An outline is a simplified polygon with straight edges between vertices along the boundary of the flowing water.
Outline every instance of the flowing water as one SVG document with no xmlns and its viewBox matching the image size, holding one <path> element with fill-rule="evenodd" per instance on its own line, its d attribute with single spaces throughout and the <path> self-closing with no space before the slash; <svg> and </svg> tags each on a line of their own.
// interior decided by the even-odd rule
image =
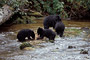
<svg viewBox="0 0 90 60">
<path fill-rule="evenodd" d="M 66 27 L 64 28 L 66 28 L 64 33 L 64 37 L 62 38 L 58 38 L 60 37 L 56 36 L 55 41 L 54 43 L 46 42 L 40 43 L 36 45 L 41 46 L 37 48 L 36 48 L 33 50 L 20 50 L 19 47 L 21 43 L 19 42 L 17 42 L 17 40 L 16 36 L 19 30 L 28 28 L 34 30 L 36 34 L 36 32 L 38 27 L 43 27 L 42 21 L 44 20 L 42 19 L 36 19 L 35 21 L 37 22 L 33 24 L 20 24 L 4 27 L 0 27 L 0 60 L 90 60 L 90 22 L 86 21 L 87 22 L 83 21 L 84 22 L 79 21 L 75 22 L 77 21 L 71 21 L 63 20 L 63 24 L 64 23 Z M 79 53 L 83 50 L 84 50 L 88 52 L 88 54 L 83 54 Z M 69 48 L 70 45 L 73 48 Z"/>
</svg>

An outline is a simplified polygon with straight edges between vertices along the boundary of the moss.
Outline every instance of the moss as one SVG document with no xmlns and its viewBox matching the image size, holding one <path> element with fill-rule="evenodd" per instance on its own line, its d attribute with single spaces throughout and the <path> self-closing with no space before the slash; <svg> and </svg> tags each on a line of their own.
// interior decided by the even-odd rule
<svg viewBox="0 0 90 60">
<path fill-rule="evenodd" d="M 35 12 L 30 13 L 32 12 L 28 13 L 28 15 L 38 17 L 42 17 L 43 15 L 39 12 L 33 11 Z"/>
<path fill-rule="evenodd" d="M 49 40 L 49 42 L 54 43 L 54 40 Z"/>
<path fill-rule="evenodd" d="M 33 47 L 30 43 L 26 42 L 23 42 L 20 46 L 20 48 L 21 50 L 25 48 L 26 47 Z"/>
</svg>

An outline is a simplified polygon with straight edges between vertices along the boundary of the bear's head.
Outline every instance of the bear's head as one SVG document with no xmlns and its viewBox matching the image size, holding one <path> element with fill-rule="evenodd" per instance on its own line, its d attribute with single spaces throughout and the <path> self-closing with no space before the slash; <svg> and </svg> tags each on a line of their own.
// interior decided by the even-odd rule
<svg viewBox="0 0 90 60">
<path fill-rule="evenodd" d="M 41 28 L 39 27 L 37 31 L 38 35 L 42 34 L 43 32 L 43 28 Z"/>
<path fill-rule="evenodd" d="M 56 22 L 61 21 L 61 19 L 59 15 L 56 15 L 56 21 L 58 21 Z"/>
</svg>

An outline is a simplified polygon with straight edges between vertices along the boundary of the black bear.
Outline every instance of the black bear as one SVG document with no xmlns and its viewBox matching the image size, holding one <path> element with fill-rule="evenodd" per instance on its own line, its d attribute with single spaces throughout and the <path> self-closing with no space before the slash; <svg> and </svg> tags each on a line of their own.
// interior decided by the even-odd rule
<svg viewBox="0 0 90 60">
<path fill-rule="evenodd" d="M 51 27 L 55 28 L 56 21 L 57 22 L 61 21 L 61 19 L 59 15 L 49 15 L 51 16 L 47 16 L 44 20 L 43 25 L 44 25 L 44 29 L 49 29 L 47 28 Z"/>
<path fill-rule="evenodd" d="M 55 30 L 58 36 L 59 35 L 61 38 L 63 36 L 64 28 L 65 30 L 65 25 L 60 21 L 61 22 L 57 22 L 55 26 Z"/>
<path fill-rule="evenodd" d="M 43 39 L 45 37 L 49 38 L 49 40 L 54 40 L 56 35 L 55 32 L 54 32 L 50 29 L 44 29 L 39 27 L 37 31 L 38 35 L 40 35 L 40 37 L 36 39 L 38 40 L 39 39 Z"/>
<path fill-rule="evenodd" d="M 33 30 L 29 29 L 23 29 L 19 31 L 17 35 L 17 38 L 19 42 L 23 42 L 26 41 L 25 38 L 28 37 L 28 39 L 33 40 L 35 39 L 35 32 L 34 34 Z"/>
</svg>

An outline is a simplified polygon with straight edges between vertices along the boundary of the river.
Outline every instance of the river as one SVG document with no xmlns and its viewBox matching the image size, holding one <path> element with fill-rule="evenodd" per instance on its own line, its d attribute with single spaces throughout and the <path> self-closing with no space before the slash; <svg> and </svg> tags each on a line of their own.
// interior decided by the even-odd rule
<svg viewBox="0 0 90 60">
<path fill-rule="evenodd" d="M 17 42 L 17 38 L 16 37 L 19 30 L 28 28 L 33 30 L 35 31 L 35 35 L 38 27 L 43 27 L 42 21 L 43 23 L 43 18 L 41 19 L 35 19 L 36 23 L 30 24 L 18 24 L 14 25 L 7 27 L 9 26 L 4 27 L 0 27 L 0 60 L 90 60 L 90 22 L 86 21 L 79 21 L 63 20 L 63 24 L 64 23 L 66 27 L 65 26 L 64 38 L 59 38 L 58 35 L 55 39 L 55 43 L 45 42 L 40 43 L 34 46 L 36 46 L 38 45 L 40 47 L 35 47 L 35 49 L 33 50 L 20 50 L 19 47 L 21 43 L 19 42 Z M 85 54 L 79 53 L 83 50 L 84 50 L 88 52 L 89 53 Z M 71 45 L 71 49 L 70 47 Z"/>
</svg>

